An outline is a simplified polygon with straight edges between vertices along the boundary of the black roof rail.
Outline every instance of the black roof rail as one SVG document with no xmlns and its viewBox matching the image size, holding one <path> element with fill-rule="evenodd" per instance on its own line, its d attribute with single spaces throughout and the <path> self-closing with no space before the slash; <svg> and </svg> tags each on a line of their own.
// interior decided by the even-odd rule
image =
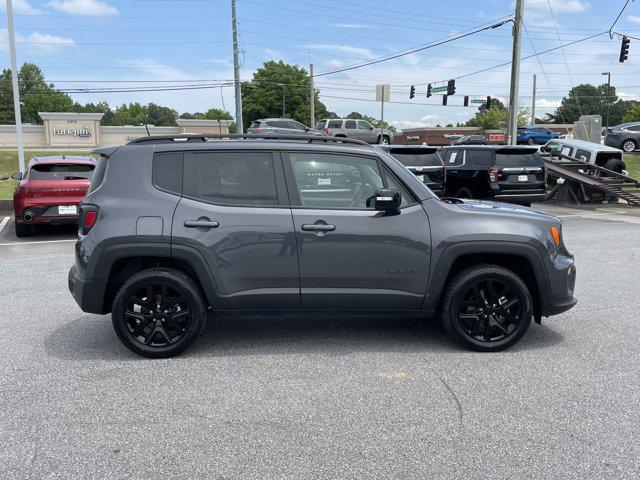
<svg viewBox="0 0 640 480">
<path fill-rule="evenodd" d="M 203 143 L 212 140 L 234 139 L 263 140 L 281 140 L 304 141 L 310 143 L 314 141 L 328 143 L 341 143 L 366 146 L 371 147 L 371 145 L 361 140 L 339 137 L 320 135 L 301 135 L 259 134 L 180 134 L 178 135 L 167 135 L 142 137 L 129 141 L 127 145 L 155 144 L 178 143 L 182 142 L 189 143 Z"/>
</svg>

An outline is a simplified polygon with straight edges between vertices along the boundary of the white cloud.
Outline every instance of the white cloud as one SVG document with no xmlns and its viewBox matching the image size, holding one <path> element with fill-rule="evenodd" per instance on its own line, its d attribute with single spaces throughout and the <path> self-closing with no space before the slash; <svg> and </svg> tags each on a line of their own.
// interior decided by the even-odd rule
<svg viewBox="0 0 640 480">
<path fill-rule="evenodd" d="M 43 34 L 38 32 L 33 32 L 27 37 L 19 33 L 16 33 L 15 38 L 17 44 L 24 45 L 31 50 L 43 53 L 53 53 L 65 47 L 74 46 L 75 42 L 71 38 L 47 34 Z M 5 29 L 0 29 L 0 51 L 8 51 L 8 31 Z"/>
<path fill-rule="evenodd" d="M 540 98 L 536 99 L 536 108 L 543 109 L 555 109 L 560 105 L 560 101 L 556 100 L 551 100 L 543 98 Z"/>
<path fill-rule="evenodd" d="M 632 15 L 628 16 L 628 18 L 631 22 L 638 23 L 640 24 L 640 16 Z"/>
<path fill-rule="evenodd" d="M 26 0 L 14 0 L 12 4 L 13 6 L 13 10 L 15 14 L 22 14 L 31 15 L 41 13 L 38 9 L 34 7 Z M 0 0 L 0 13 L 5 13 L 6 5 L 6 0 Z"/>
<path fill-rule="evenodd" d="M 329 44 L 308 44 L 303 47 L 312 50 L 323 50 L 335 52 L 336 51 L 345 52 L 343 53 L 351 54 L 367 59 L 372 59 L 377 57 L 371 50 L 366 48 L 354 47 L 345 45 Z"/>
<path fill-rule="evenodd" d="M 55 0 L 48 3 L 47 6 L 73 15 L 84 16 L 98 16 L 105 17 L 117 15 L 119 12 L 116 8 L 100 0 Z"/>
<path fill-rule="evenodd" d="M 550 5 L 553 12 L 556 22 L 560 25 L 558 18 L 558 13 L 571 14 L 583 13 L 590 6 L 581 0 L 550 0 L 548 1 L 541 1 L 525 3 L 525 16 L 527 25 L 536 26 L 551 27 L 555 26 L 554 18 L 551 14 Z"/>
</svg>

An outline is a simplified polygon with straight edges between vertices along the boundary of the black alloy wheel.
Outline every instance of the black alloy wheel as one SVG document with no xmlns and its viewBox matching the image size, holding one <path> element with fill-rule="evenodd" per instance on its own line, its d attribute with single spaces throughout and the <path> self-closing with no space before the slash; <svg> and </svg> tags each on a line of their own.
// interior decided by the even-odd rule
<svg viewBox="0 0 640 480">
<path fill-rule="evenodd" d="M 453 280 L 443 301 L 443 322 L 447 330 L 456 340 L 473 349 L 484 351 L 495 351 L 507 348 L 519 340 L 529 327 L 532 316 L 532 303 L 531 296 L 524 282 L 510 270 L 494 265 L 481 265 L 464 270 Z"/>
<path fill-rule="evenodd" d="M 181 272 L 169 269 L 154 268 L 142 271 L 130 278 L 121 288 L 116 296 L 112 313 L 113 325 L 118 336 L 129 349 L 141 355 L 151 357 L 169 357 L 181 352 L 191 345 L 200 334 L 204 325 L 206 316 L 206 305 L 199 288 L 192 279 Z"/>
</svg>

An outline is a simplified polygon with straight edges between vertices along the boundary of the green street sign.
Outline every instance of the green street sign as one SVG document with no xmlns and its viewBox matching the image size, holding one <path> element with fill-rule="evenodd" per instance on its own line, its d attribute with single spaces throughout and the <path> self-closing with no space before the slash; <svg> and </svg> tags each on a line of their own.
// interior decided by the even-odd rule
<svg viewBox="0 0 640 480">
<path fill-rule="evenodd" d="M 433 87 L 432 90 L 433 93 L 444 92 L 446 92 L 448 88 L 447 86 L 441 86 L 437 87 Z"/>
<path fill-rule="evenodd" d="M 472 101 L 471 99 L 471 103 L 478 104 L 482 104 L 486 103 L 486 99 L 473 99 Z"/>
</svg>

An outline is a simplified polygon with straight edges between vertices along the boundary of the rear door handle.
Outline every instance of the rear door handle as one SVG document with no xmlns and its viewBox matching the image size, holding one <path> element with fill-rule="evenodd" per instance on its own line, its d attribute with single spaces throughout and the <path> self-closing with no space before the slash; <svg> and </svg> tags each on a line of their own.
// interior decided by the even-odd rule
<svg viewBox="0 0 640 480">
<path fill-rule="evenodd" d="M 336 229 L 335 225 L 325 224 L 303 224 L 301 227 L 303 231 L 327 232 L 334 231 Z"/>
<path fill-rule="evenodd" d="M 184 221 L 184 226 L 188 228 L 204 228 L 206 229 L 219 227 L 219 222 L 209 220 L 200 219 L 196 220 L 188 220 Z"/>
</svg>

